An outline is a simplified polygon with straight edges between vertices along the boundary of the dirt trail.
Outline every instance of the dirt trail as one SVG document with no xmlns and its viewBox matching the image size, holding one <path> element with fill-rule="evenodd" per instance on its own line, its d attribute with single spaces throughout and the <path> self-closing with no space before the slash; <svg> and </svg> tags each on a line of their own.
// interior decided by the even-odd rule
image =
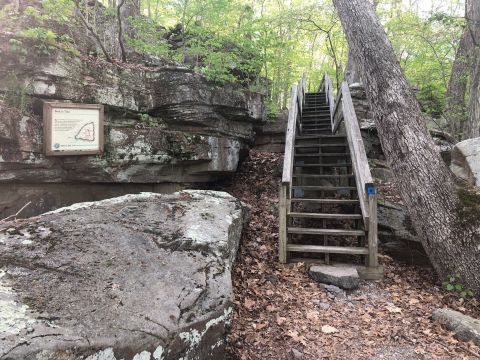
<svg viewBox="0 0 480 360">
<path fill-rule="evenodd" d="M 278 185 L 280 180 L 282 159 L 281 155 L 252 152 L 250 158 L 244 162 L 238 174 L 230 181 L 219 186 L 224 190 L 241 199 L 252 207 L 252 217 L 249 226 L 245 231 L 234 272 L 235 310 L 232 330 L 229 339 L 229 359 L 238 359 L 402 359 L 475 359 L 474 354 L 480 353 L 480 348 L 470 343 L 460 342 L 454 339 L 451 333 L 431 321 L 430 317 L 433 310 L 447 305 L 471 315 L 479 315 L 478 305 L 474 303 L 462 303 L 454 296 L 444 292 L 432 269 L 400 264 L 384 254 L 379 257 L 385 269 L 385 279 L 380 282 L 362 282 L 360 288 L 352 292 L 331 293 L 308 277 L 303 264 L 280 265 L 277 261 L 278 228 L 277 221 Z"/>
</svg>

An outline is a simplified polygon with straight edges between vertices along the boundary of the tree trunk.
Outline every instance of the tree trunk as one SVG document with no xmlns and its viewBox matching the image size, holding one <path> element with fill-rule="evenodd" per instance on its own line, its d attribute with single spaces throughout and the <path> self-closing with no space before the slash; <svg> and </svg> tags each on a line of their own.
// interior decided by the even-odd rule
<svg viewBox="0 0 480 360">
<path fill-rule="evenodd" d="M 374 9 L 368 0 L 332 0 L 339 15 L 351 52 L 364 80 L 368 101 L 374 117 L 383 150 L 394 175 L 397 187 L 407 207 L 427 254 L 440 277 L 458 274 L 466 286 L 480 293 L 480 215 L 468 216 L 470 208 L 464 206 L 465 202 L 460 200 L 459 194 L 453 176 L 441 158 L 427 129 L 417 100 L 401 70 L 398 60 L 382 26 L 375 14 Z M 480 196 L 471 194 L 470 202 L 479 201 Z"/>
<path fill-rule="evenodd" d="M 345 73 L 345 79 L 349 85 L 355 83 L 362 83 L 362 80 L 360 76 L 360 72 L 358 70 L 357 66 L 354 61 L 353 55 L 352 55 L 350 49 L 348 52 Z"/>
<path fill-rule="evenodd" d="M 480 136 L 480 58 L 480 0 L 468 0 L 466 3 L 466 10 L 467 30 L 470 34 L 470 38 L 473 44 L 471 69 L 470 82 L 470 97 L 468 109 L 468 123 L 467 134 L 469 138 L 472 138 Z"/>
<path fill-rule="evenodd" d="M 466 120 L 466 104 L 465 100 L 469 73 L 471 66 L 471 55 L 473 42 L 467 28 L 462 35 L 458 45 L 446 94 L 446 98 L 447 104 L 444 115 L 448 122 L 450 133 L 456 137 L 461 139 L 463 136 L 464 128 Z"/>
</svg>

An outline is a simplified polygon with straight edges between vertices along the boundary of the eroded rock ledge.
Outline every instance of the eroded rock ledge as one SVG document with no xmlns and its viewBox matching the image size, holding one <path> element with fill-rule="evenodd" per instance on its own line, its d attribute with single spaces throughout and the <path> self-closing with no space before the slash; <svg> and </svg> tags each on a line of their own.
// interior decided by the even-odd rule
<svg viewBox="0 0 480 360">
<path fill-rule="evenodd" d="M 230 271 L 235 258 L 243 225 L 247 218 L 247 211 L 240 201 L 223 192 L 201 191 L 185 191 L 167 195 L 148 193 L 118 197 L 97 202 L 77 204 L 27 220 L 0 225 L 0 304 L 0 359 L 126 359 L 224 359 L 225 333 L 231 311 L 232 289 Z"/>
</svg>

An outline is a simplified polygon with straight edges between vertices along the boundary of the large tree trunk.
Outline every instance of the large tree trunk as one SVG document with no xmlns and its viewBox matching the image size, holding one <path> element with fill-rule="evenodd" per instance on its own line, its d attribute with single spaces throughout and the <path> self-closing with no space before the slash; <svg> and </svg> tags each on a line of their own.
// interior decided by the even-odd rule
<svg viewBox="0 0 480 360">
<path fill-rule="evenodd" d="M 351 52 L 364 80 L 368 100 L 373 113 L 383 150 L 395 177 L 396 184 L 408 209 L 423 245 L 434 267 L 441 277 L 453 274 L 459 274 L 465 284 L 480 293 L 480 219 L 466 223 L 462 218 L 466 211 L 460 200 L 453 176 L 436 150 L 433 140 L 428 132 L 417 100 L 401 70 L 398 60 L 381 24 L 375 14 L 374 9 L 368 0 L 332 0 L 343 26 Z M 469 219 L 478 219 L 478 217 L 469 216 Z"/>
<path fill-rule="evenodd" d="M 466 29 L 460 39 L 456 53 L 446 94 L 447 105 L 444 114 L 448 122 L 450 134 L 462 139 L 466 120 L 466 103 L 465 101 L 469 72 L 471 68 L 471 54 L 473 45 L 469 31 Z"/>
<path fill-rule="evenodd" d="M 470 40 L 473 44 L 471 73 L 470 78 L 470 97 L 468 109 L 468 123 L 467 134 L 469 138 L 472 138 L 480 136 L 480 0 L 468 0 L 466 3 L 466 10 L 467 30 L 470 35 Z"/>
<path fill-rule="evenodd" d="M 345 79 L 349 85 L 355 83 L 362 83 L 362 80 L 360 76 L 360 73 L 356 64 L 355 63 L 353 55 L 351 54 L 351 50 L 349 49 L 347 57 L 347 61 L 345 71 Z"/>
</svg>

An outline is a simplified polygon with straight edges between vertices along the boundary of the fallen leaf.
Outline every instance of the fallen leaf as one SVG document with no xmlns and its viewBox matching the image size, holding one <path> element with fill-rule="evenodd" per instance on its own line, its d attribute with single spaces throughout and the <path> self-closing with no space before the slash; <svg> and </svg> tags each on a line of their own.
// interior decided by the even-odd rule
<svg viewBox="0 0 480 360">
<path fill-rule="evenodd" d="M 258 323 L 260 324 L 255 324 L 253 325 L 256 330 L 261 330 L 267 327 L 269 325 L 266 323 Z"/>
<path fill-rule="evenodd" d="M 336 328 L 329 325 L 324 325 L 323 327 L 322 325 L 321 331 L 326 334 L 330 334 L 338 332 L 338 330 Z"/>
<path fill-rule="evenodd" d="M 401 313 L 402 311 L 402 309 L 394 305 L 389 305 L 385 308 L 391 313 Z"/>
<path fill-rule="evenodd" d="M 280 317 L 278 315 L 276 321 L 278 325 L 282 325 L 287 319 L 284 317 Z"/>
<path fill-rule="evenodd" d="M 247 298 L 245 298 L 244 302 L 244 306 L 248 309 L 250 310 L 255 306 L 256 302 L 254 300 Z"/>
</svg>

